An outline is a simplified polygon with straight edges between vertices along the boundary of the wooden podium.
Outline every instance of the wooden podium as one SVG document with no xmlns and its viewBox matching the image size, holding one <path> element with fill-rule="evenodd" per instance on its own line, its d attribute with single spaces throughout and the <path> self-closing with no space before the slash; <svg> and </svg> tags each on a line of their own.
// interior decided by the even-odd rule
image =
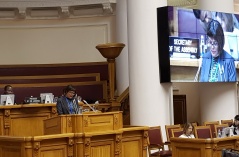
<svg viewBox="0 0 239 157">
<path fill-rule="evenodd" d="M 91 113 L 85 113 L 78 115 L 62 115 L 55 117 L 49 118 L 44 120 L 44 134 L 47 135 L 54 134 L 73 133 L 77 133 L 94 132 L 99 131 L 116 130 L 120 129 L 123 127 L 122 118 L 122 112 L 107 112 L 103 113 L 99 112 L 100 113 L 89 112 Z"/>
<path fill-rule="evenodd" d="M 72 139 L 75 143 L 73 147 L 75 157 L 121 157 L 125 156 L 136 157 L 147 157 L 148 133 L 148 127 L 131 127 L 123 128 L 122 115 L 122 111 L 117 111 L 115 112 L 96 113 L 92 112 L 75 115 L 61 115 L 56 117 L 52 117 L 44 120 L 44 132 L 45 136 L 65 135 L 69 135 L 74 134 Z"/>
<path fill-rule="evenodd" d="M 18 106 L 13 106 L 10 108 L 6 108 L 5 113 L 10 111 L 10 120 L 11 128 L 17 129 L 17 125 L 22 130 L 21 135 L 16 136 L 0 136 L 0 157 L 54 157 L 52 156 L 61 157 L 147 157 L 148 135 L 148 131 L 149 127 L 145 126 L 129 126 L 124 128 L 122 125 L 122 111 L 99 113 L 90 112 L 79 115 L 63 115 L 59 116 L 55 115 L 47 115 L 42 113 L 43 111 L 39 108 L 44 108 L 47 106 L 26 106 L 22 107 Z M 40 130 L 39 135 L 32 135 L 38 132 L 29 132 L 28 129 L 31 125 L 31 129 L 35 128 Z M 44 117 L 35 120 L 32 114 L 37 114 Z M 20 123 L 16 124 L 13 118 L 18 118 L 20 114 Z M 28 123 L 22 120 L 24 117 L 23 111 L 27 111 L 25 115 L 27 118 Z M 44 111 L 48 113 L 51 106 L 49 106 Z M 24 109 L 28 107 L 28 111 Z M 40 134 L 44 131 L 44 135 Z"/>
<path fill-rule="evenodd" d="M 231 136 L 233 137 L 217 138 L 200 139 L 184 138 L 175 138 L 177 137 L 170 138 L 171 148 L 172 146 L 172 157 L 217 157 L 221 157 L 222 149 L 234 149 L 239 150 L 239 136 Z"/>
</svg>

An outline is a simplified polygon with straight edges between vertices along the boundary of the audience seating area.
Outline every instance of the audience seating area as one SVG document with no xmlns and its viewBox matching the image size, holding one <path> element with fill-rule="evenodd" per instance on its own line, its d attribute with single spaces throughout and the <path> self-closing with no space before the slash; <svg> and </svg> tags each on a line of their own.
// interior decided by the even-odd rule
<svg viewBox="0 0 239 157">
<path fill-rule="evenodd" d="M 160 157 L 168 157 L 172 156 L 172 150 L 170 144 L 170 138 L 173 137 L 178 137 L 183 134 L 183 129 L 184 125 L 182 124 L 178 124 L 174 125 L 165 125 L 165 131 L 167 139 L 166 143 L 165 141 L 164 143 L 162 133 L 161 126 L 151 126 L 148 132 L 149 138 L 149 145 L 148 149 L 150 157 L 156 156 Z M 207 121 L 202 124 L 204 125 L 200 125 L 199 126 L 197 122 L 191 122 L 194 127 L 193 133 L 194 131 L 195 138 L 201 139 L 214 138 L 218 137 L 218 131 L 224 129 L 222 128 L 229 127 L 232 123 L 233 125 L 233 121 L 231 118 L 231 120 L 211 121 Z M 164 147 L 167 146 L 169 147 Z"/>
</svg>

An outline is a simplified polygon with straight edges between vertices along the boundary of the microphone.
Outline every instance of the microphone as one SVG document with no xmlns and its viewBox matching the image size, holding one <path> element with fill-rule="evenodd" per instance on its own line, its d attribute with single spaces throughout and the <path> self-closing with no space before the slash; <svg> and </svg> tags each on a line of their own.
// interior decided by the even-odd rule
<svg viewBox="0 0 239 157">
<path fill-rule="evenodd" d="M 92 107 L 90 107 L 92 106 L 88 104 L 86 100 L 81 100 L 94 112 L 98 112 Z"/>
</svg>

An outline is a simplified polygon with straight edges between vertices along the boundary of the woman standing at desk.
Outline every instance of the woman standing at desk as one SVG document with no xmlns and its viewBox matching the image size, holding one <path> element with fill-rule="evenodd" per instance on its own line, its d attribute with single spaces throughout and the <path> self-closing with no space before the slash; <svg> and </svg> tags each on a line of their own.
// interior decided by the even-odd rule
<svg viewBox="0 0 239 157">
<path fill-rule="evenodd" d="M 58 98 L 56 106 L 57 108 L 58 115 L 67 114 L 78 114 L 79 112 L 79 107 L 77 98 L 75 98 L 76 94 L 76 90 L 72 85 L 68 85 L 63 91 L 63 96 L 62 96 L 59 98 Z"/>
</svg>

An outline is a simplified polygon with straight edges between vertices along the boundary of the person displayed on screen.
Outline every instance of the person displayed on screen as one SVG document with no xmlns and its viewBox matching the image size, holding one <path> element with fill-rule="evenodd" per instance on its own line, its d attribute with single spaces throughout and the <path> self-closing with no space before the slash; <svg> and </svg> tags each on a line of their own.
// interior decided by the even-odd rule
<svg viewBox="0 0 239 157">
<path fill-rule="evenodd" d="M 239 49 L 239 39 L 238 41 L 239 34 L 239 30 L 237 26 L 238 22 L 236 18 L 236 22 L 233 17 L 234 17 L 234 15 L 229 13 L 216 12 L 215 16 L 216 20 L 220 23 L 223 29 L 224 33 L 225 40 L 224 49 L 227 52 L 236 60 L 238 60 L 239 58 L 239 53 L 238 55 Z"/>
<path fill-rule="evenodd" d="M 203 10 L 193 9 L 194 16 L 199 20 L 200 20 L 200 23 L 205 31 L 207 30 L 208 24 L 212 21 L 210 20 L 214 19 L 214 12 L 208 11 Z"/>
<path fill-rule="evenodd" d="M 78 114 L 79 112 L 79 108 L 78 101 L 76 97 L 76 89 L 71 85 L 69 85 L 65 87 L 63 91 L 63 95 L 59 98 L 58 97 L 56 106 L 58 114 L 58 115 L 67 114 Z"/>
<path fill-rule="evenodd" d="M 207 30 L 208 25 L 211 21 L 212 20 L 217 20 L 222 24 L 221 22 L 226 22 L 223 24 L 225 24 L 230 27 L 235 27 L 233 28 L 239 29 L 239 24 L 238 20 L 234 14 L 218 12 L 216 12 L 204 10 L 193 9 L 193 13 L 196 19 L 200 20 L 200 23 L 205 31 Z M 217 18 L 220 17 L 222 21 L 221 21 Z M 230 32 L 228 29 L 226 30 Z M 223 14 L 225 15 L 222 15 Z"/>
<path fill-rule="evenodd" d="M 183 134 L 178 137 L 182 138 L 195 138 L 195 137 L 193 133 L 194 127 L 191 123 L 188 123 L 184 124 Z"/>
<path fill-rule="evenodd" d="M 209 49 L 209 51 L 204 54 L 202 58 L 201 70 L 200 77 L 200 82 L 235 82 L 237 78 L 236 77 L 236 70 L 234 60 L 234 58 L 228 53 L 223 49 L 224 43 L 224 35 L 223 30 L 220 23 L 219 22 L 215 20 L 210 20 L 212 21 L 208 24 L 207 31 L 207 37 L 208 37 L 207 41 Z"/>
<path fill-rule="evenodd" d="M 13 87 L 10 85 L 6 85 L 4 88 L 4 94 L 14 94 L 13 91 Z"/>
<path fill-rule="evenodd" d="M 239 23 L 237 18 L 234 14 L 228 13 L 219 12 L 207 11 L 203 10 L 193 9 L 194 16 L 199 20 L 202 27 L 205 31 L 206 33 L 208 25 L 211 21 L 212 20 L 217 20 L 221 25 L 223 29 L 224 33 L 225 42 L 224 47 L 223 47 L 225 51 L 229 53 L 235 60 L 239 60 L 239 39 L 238 41 L 239 33 Z"/>
</svg>

